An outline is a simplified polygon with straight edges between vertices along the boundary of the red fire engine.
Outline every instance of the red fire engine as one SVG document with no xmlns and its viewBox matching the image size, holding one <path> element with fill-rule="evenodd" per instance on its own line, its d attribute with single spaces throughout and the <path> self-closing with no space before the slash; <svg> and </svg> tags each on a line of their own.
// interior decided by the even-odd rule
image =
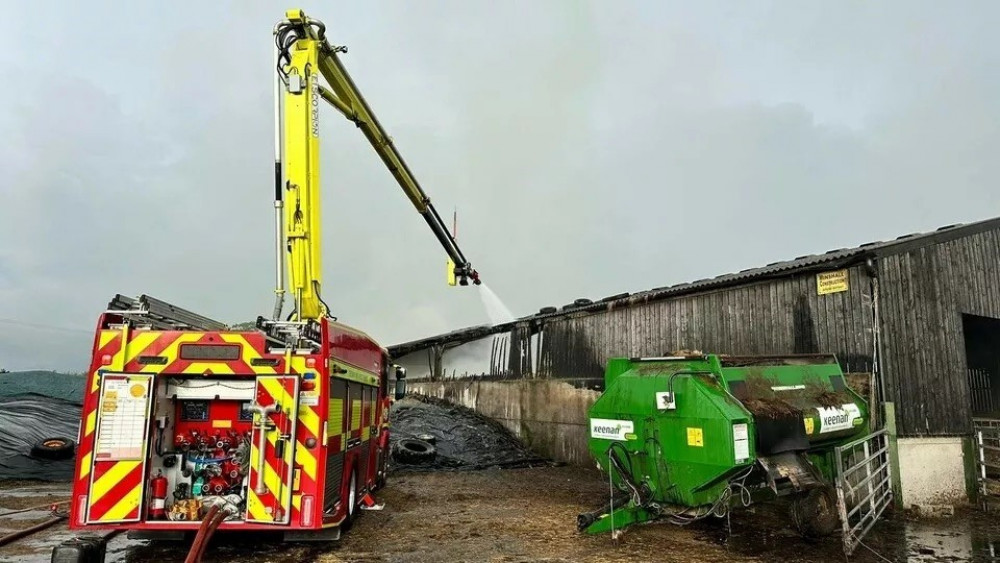
<svg viewBox="0 0 1000 563">
<path fill-rule="evenodd" d="M 448 253 L 450 284 L 480 281 L 337 57 L 347 49 L 328 44 L 323 23 L 293 9 L 275 27 L 275 189 L 277 270 L 276 303 L 271 320 L 259 317 L 254 330 L 232 330 L 224 324 L 145 295 L 135 299 L 116 295 L 98 321 L 81 422 L 70 521 L 71 529 L 125 529 L 133 536 L 162 537 L 198 530 L 210 512 L 224 515 L 217 524 L 219 530 L 277 530 L 294 539 L 334 539 L 353 522 L 357 510 L 384 483 L 388 454 L 389 379 L 394 379 L 396 398 L 405 391 L 404 369 L 393 365 L 384 348 L 364 333 L 335 321 L 321 296 L 319 150 L 318 103 L 325 100 L 361 129 Z M 282 313 L 285 292 L 291 295 L 294 309 L 287 316 Z"/>
</svg>

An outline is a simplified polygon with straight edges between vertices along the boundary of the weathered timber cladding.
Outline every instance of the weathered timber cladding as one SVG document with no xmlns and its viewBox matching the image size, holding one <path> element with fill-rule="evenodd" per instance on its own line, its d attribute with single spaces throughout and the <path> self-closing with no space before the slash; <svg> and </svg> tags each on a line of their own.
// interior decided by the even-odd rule
<svg viewBox="0 0 1000 563">
<path fill-rule="evenodd" d="M 884 351 L 883 365 L 886 396 L 897 402 L 900 432 L 909 435 L 963 434 L 971 430 L 971 398 L 968 384 L 962 313 L 1000 319 L 1000 231 L 994 230 L 882 258 L 879 265 L 881 294 L 881 333 Z"/>
<path fill-rule="evenodd" d="M 967 363 L 963 314 L 1000 320 L 1000 217 L 967 225 L 943 227 L 935 231 L 795 259 L 716 278 L 610 298 L 580 308 L 529 316 L 503 327 L 479 327 L 401 345 L 400 350 L 419 350 L 436 343 L 459 340 L 466 342 L 509 329 L 510 354 L 499 377 L 546 377 L 560 379 L 600 378 L 608 358 L 618 356 L 655 356 L 683 349 L 728 354 L 834 353 L 846 372 L 871 372 L 875 358 L 874 291 L 878 296 L 878 366 L 886 400 L 896 402 L 897 428 L 905 436 L 969 434 L 972 415 L 969 370 L 984 367 Z M 847 291 L 818 296 L 816 273 L 847 268 L 849 284 Z M 995 382 L 979 382 L 989 388 Z M 534 334 L 535 348 L 529 346 Z"/>
<path fill-rule="evenodd" d="M 727 354 L 775 354 L 825 352 L 836 353 L 846 371 L 869 371 L 872 362 L 871 301 L 869 280 L 862 266 L 849 269 L 849 291 L 825 295 L 817 295 L 815 276 L 811 274 L 749 284 L 708 293 L 685 296 L 590 314 L 552 319 L 544 324 L 545 337 L 543 355 L 550 360 L 543 365 L 544 374 L 556 378 L 601 377 L 607 358 L 618 356 L 657 356 L 684 349 Z"/>
</svg>

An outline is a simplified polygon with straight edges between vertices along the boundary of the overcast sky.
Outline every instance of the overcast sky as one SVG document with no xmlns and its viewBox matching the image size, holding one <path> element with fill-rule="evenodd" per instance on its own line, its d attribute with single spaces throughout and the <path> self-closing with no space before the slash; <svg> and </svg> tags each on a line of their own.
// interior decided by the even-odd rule
<svg viewBox="0 0 1000 563">
<path fill-rule="evenodd" d="M 350 47 L 344 63 L 443 216 L 459 208 L 459 244 L 487 282 L 519 317 L 547 306 L 698 279 L 807 254 L 1000 215 L 1000 79 L 997 2 L 515 2 L 302 2 L 308 14 L 325 21 L 332 42 Z M 270 314 L 273 299 L 272 204 L 272 26 L 290 4 L 257 2 L 77 3 L 3 1 L 4 27 L 0 49 L 0 367 L 85 370 L 97 317 L 114 293 L 147 293 L 220 320 L 236 322 Z M 386 345 L 489 321 L 475 289 L 446 286 L 444 253 L 359 131 L 328 107 L 322 118 L 325 298 L 340 319 L 366 330 Z"/>
</svg>

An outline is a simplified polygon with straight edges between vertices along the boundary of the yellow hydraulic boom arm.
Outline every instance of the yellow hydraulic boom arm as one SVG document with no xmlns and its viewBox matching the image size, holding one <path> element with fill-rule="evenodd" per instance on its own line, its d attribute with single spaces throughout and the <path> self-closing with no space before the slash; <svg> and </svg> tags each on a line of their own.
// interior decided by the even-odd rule
<svg viewBox="0 0 1000 563">
<path fill-rule="evenodd" d="M 278 258 L 277 295 L 274 318 L 280 317 L 284 291 L 283 265 L 286 255 L 290 289 L 296 307 L 290 318 L 298 321 L 316 319 L 328 315 L 329 311 L 321 296 L 320 184 L 319 167 L 319 100 L 326 101 L 360 128 L 416 209 L 424 218 L 444 248 L 454 269 L 449 274 L 462 285 L 480 284 L 479 275 L 462 253 L 453 237 L 351 79 L 338 57 L 347 48 L 330 45 L 325 36 L 325 24 L 309 17 L 301 10 L 289 10 L 273 31 L 276 48 L 275 113 L 275 184 L 276 234 Z"/>
</svg>

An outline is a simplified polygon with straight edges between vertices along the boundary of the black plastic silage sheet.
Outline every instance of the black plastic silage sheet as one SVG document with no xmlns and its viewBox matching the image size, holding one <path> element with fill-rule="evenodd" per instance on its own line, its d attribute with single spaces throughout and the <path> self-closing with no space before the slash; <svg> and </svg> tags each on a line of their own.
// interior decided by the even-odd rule
<svg viewBox="0 0 1000 563">
<path fill-rule="evenodd" d="M 441 400 L 427 397 L 408 397 L 393 405 L 390 415 L 390 442 L 394 447 L 401 439 L 411 439 L 427 433 L 435 438 L 436 455 L 431 462 L 415 464 L 404 464 L 393 458 L 390 462 L 390 467 L 396 470 L 470 470 L 497 467 L 506 468 L 545 464 L 550 462 L 538 456 L 525 447 L 523 443 L 500 423 L 461 406 L 456 406 Z"/>
<path fill-rule="evenodd" d="M 56 461 L 35 458 L 30 455 L 31 447 L 43 439 L 57 437 L 76 441 L 80 419 L 81 406 L 71 401 L 35 394 L 24 394 L 0 398 L 0 479 L 36 479 L 50 481 L 71 481 L 74 468 L 74 458 Z"/>
<path fill-rule="evenodd" d="M 394 446 L 400 439 L 415 438 L 423 434 L 434 435 L 436 455 L 431 462 L 409 465 L 391 459 L 390 466 L 396 470 L 470 470 L 494 467 L 519 467 L 551 463 L 528 450 L 521 441 L 498 422 L 482 416 L 472 410 L 432 398 L 406 398 L 394 404 L 391 413 L 391 442 Z M 81 408 L 76 402 L 33 393 L 0 397 L 0 479 L 36 479 L 50 481 L 66 481 L 72 478 L 74 459 L 55 461 L 34 458 L 30 454 L 32 446 L 43 439 L 54 437 L 77 439 Z"/>
</svg>

